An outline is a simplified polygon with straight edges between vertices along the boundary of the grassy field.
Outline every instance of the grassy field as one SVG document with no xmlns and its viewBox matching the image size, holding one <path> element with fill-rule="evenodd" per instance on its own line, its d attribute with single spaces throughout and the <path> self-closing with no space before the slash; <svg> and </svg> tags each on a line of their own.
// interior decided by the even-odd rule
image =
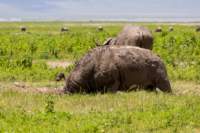
<svg viewBox="0 0 200 133">
<path fill-rule="evenodd" d="M 31 132 L 35 133 L 40 132 L 48 133 L 57 132 L 65 132 L 78 133 L 83 132 L 87 133 L 102 132 L 114 132 L 112 133 L 120 132 L 166 132 L 183 132 L 187 133 L 191 132 L 198 133 L 200 130 L 200 99 L 199 94 L 200 85 L 193 82 L 186 82 L 180 81 L 173 83 L 174 95 L 169 95 L 161 93 L 149 93 L 141 91 L 139 92 L 124 93 L 120 92 L 115 94 L 107 94 L 103 95 L 99 94 L 87 95 L 79 95 L 77 94 L 72 96 L 64 95 L 55 95 L 29 91 L 25 92 L 22 91 L 17 88 L 13 90 L 14 86 L 10 83 L 4 83 L 4 85 L 1 89 L 0 96 L 0 132 Z M 47 86 L 49 83 L 44 82 L 39 84 L 35 82 L 31 85 L 33 89 L 39 86 Z"/>
<path fill-rule="evenodd" d="M 46 64 L 46 61 L 53 60 L 58 60 L 75 61 L 77 60 L 90 49 L 96 47 L 95 42 L 103 43 L 106 39 L 106 38 L 116 36 L 124 24 L 118 23 L 109 24 L 85 23 L 0 23 L 0 73 L 1 71 L 0 81 L 13 81 L 17 80 L 24 81 L 29 81 L 54 80 L 55 75 L 60 71 L 64 71 L 67 73 L 71 70 L 72 66 L 65 69 L 61 68 L 53 69 Z M 154 52 L 161 56 L 167 66 L 170 78 L 174 80 L 194 80 L 199 81 L 200 65 L 199 55 L 200 53 L 200 34 L 195 31 L 195 26 L 174 25 L 174 32 L 168 32 L 169 25 L 163 25 L 163 33 L 157 33 L 153 32 L 155 38 L 154 43 Z M 153 24 L 141 24 L 136 25 L 144 25 L 153 31 L 159 25 Z M 66 25 L 70 31 L 66 33 L 60 33 L 60 28 L 64 25 Z M 24 24 L 28 30 L 26 33 L 21 33 L 19 27 Z M 97 31 L 98 25 L 103 25 L 105 31 Z"/>
<path fill-rule="evenodd" d="M 103 43 L 107 38 L 116 36 L 125 23 L 65 23 L 61 22 L 49 23 L 33 23 L 0 23 L 0 120 L 0 132 L 15 132 L 19 133 L 23 132 L 27 133 L 32 132 L 50 133 L 65 132 L 78 133 L 83 132 L 87 133 L 100 132 L 104 133 L 111 132 L 115 133 L 128 132 L 183 132 L 188 133 L 192 132 L 196 133 L 200 132 L 200 62 L 199 58 L 200 54 L 200 33 L 195 32 L 195 25 L 174 25 L 174 32 L 168 32 L 169 24 L 162 25 L 164 31 L 161 33 L 153 33 L 155 39 L 153 51 L 159 55 L 166 64 L 173 90 L 173 95 L 169 95 L 161 93 L 151 93 L 142 91 L 126 93 L 119 92 L 115 94 L 99 94 L 83 95 L 77 94 L 73 96 L 54 94 L 56 88 L 62 88 L 64 83 L 57 83 L 53 81 L 57 73 L 63 71 L 67 74 L 72 70 L 74 61 L 76 61 L 90 49 L 96 47 L 95 42 Z M 48 62 L 60 62 L 68 62 L 67 68 L 59 67 L 51 67 Z M 147 23 L 138 23 L 135 25 L 144 25 L 153 31 L 159 24 Z M 60 28 L 63 26 L 69 27 L 69 31 L 65 33 L 60 33 Z M 24 33 L 20 32 L 19 26 L 27 26 L 28 31 Z M 104 31 L 96 31 L 99 25 L 103 25 Z M 71 66 L 69 62 L 72 62 Z"/>
</svg>

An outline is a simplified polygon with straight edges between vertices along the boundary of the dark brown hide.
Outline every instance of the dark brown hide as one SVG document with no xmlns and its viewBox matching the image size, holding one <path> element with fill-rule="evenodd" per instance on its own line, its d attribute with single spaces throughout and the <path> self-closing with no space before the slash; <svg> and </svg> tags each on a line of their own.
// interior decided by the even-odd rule
<svg viewBox="0 0 200 133">
<path fill-rule="evenodd" d="M 98 47 L 92 50 L 81 59 L 76 65 L 74 69 L 66 80 L 66 84 L 64 88 L 65 92 L 75 93 L 80 92 L 84 92 L 88 93 L 95 92 L 108 92 L 106 91 L 115 92 L 120 90 L 123 91 L 127 91 L 136 85 L 145 88 L 149 88 L 153 89 L 158 88 L 165 92 L 171 92 L 171 88 L 170 83 L 168 79 L 166 70 L 165 66 L 159 57 L 154 54 L 149 50 L 137 47 L 131 46 L 124 46 L 106 45 L 108 46 Z"/>
<path fill-rule="evenodd" d="M 23 32 L 26 32 L 27 28 L 23 26 L 21 28 L 20 26 L 20 30 Z"/>
</svg>

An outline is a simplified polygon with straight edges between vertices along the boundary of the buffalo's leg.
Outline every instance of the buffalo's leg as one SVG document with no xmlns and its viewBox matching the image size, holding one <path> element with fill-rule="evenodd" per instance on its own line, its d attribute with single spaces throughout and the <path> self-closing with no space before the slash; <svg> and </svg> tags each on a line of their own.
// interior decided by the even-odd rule
<svg viewBox="0 0 200 133">
<path fill-rule="evenodd" d="M 149 85 L 144 88 L 146 91 L 154 92 L 152 91 L 156 92 L 156 87 L 153 85 Z"/>
<path fill-rule="evenodd" d="M 112 85 L 108 87 L 108 91 L 111 92 L 117 92 L 119 90 L 120 82 L 119 81 L 115 81 L 113 85 L 112 83 Z"/>
</svg>

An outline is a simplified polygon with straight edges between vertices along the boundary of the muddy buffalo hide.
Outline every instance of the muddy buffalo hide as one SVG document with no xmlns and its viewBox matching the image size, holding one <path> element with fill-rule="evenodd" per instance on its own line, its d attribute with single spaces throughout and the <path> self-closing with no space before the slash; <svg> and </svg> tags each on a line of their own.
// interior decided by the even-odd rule
<svg viewBox="0 0 200 133">
<path fill-rule="evenodd" d="M 66 79 L 66 84 L 64 88 L 65 92 L 76 93 L 83 92 L 87 93 L 96 92 L 104 92 L 111 91 L 109 92 L 123 91 L 127 91 L 132 87 L 136 85 L 145 88 L 149 88 L 153 89 L 158 88 L 165 92 L 171 92 L 171 89 L 166 70 L 165 66 L 159 57 L 154 54 L 149 50 L 143 49 L 138 47 L 130 46 L 123 46 L 107 45 L 109 46 L 98 47 L 92 50 L 81 59 L 76 65 L 74 69 Z"/>
<path fill-rule="evenodd" d="M 153 37 L 150 31 L 144 27 L 138 26 L 132 26 L 128 25 L 126 26 L 125 26 L 121 32 L 120 32 L 116 38 L 111 38 L 113 39 L 109 38 L 105 43 L 104 41 L 104 45 L 127 45 L 136 46 L 147 49 L 152 49 L 153 45 Z"/>
</svg>

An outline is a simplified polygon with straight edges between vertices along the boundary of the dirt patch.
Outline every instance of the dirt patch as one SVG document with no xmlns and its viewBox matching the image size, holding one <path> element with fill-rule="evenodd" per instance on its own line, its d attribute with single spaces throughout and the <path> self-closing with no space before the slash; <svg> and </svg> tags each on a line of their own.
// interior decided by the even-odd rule
<svg viewBox="0 0 200 133">
<path fill-rule="evenodd" d="M 72 61 L 60 60 L 52 61 L 54 60 L 44 60 L 44 61 L 49 67 L 53 68 L 62 67 L 60 68 L 65 68 L 73 64 L 73 62 Z M 34 64 L 38 63 L 40 60 L 34 60 L 33 63 Z"/>
<path fill-rule="evenodd" d="M 173 92 L 177 95 L 196 95 L 200 96 L 200 84 L 194 82 L 186 81 L 177 81 L 172 83 Z"/>
<path fill-rule="evenodd" d="M 12 84 L 8 85 L 8 89 L 14 91 L 26 93 L 34 93 L 49 94 L 64 94 L 63 87 L 59 86 L 60 87 L 34 87 L 26 83 L 20 82 L 15 82 Z"/>
<path fill-rule="evenodd" d="M 49 89 L 48 87 L 44 87 L 42 88 L 36 88 L 33 92 L 37 93 L 48 94 L 64 94 L 64 92 L 63 88 L 57 88 Z"/>
<path fill-rule="evenodd" d="M 60 67 L 65 68 L 73 64 L 72 62 L 66 61 L 47 61 L 47 65 L 51 67 L 51 68 L 55 68 Z"/>
</svg>

